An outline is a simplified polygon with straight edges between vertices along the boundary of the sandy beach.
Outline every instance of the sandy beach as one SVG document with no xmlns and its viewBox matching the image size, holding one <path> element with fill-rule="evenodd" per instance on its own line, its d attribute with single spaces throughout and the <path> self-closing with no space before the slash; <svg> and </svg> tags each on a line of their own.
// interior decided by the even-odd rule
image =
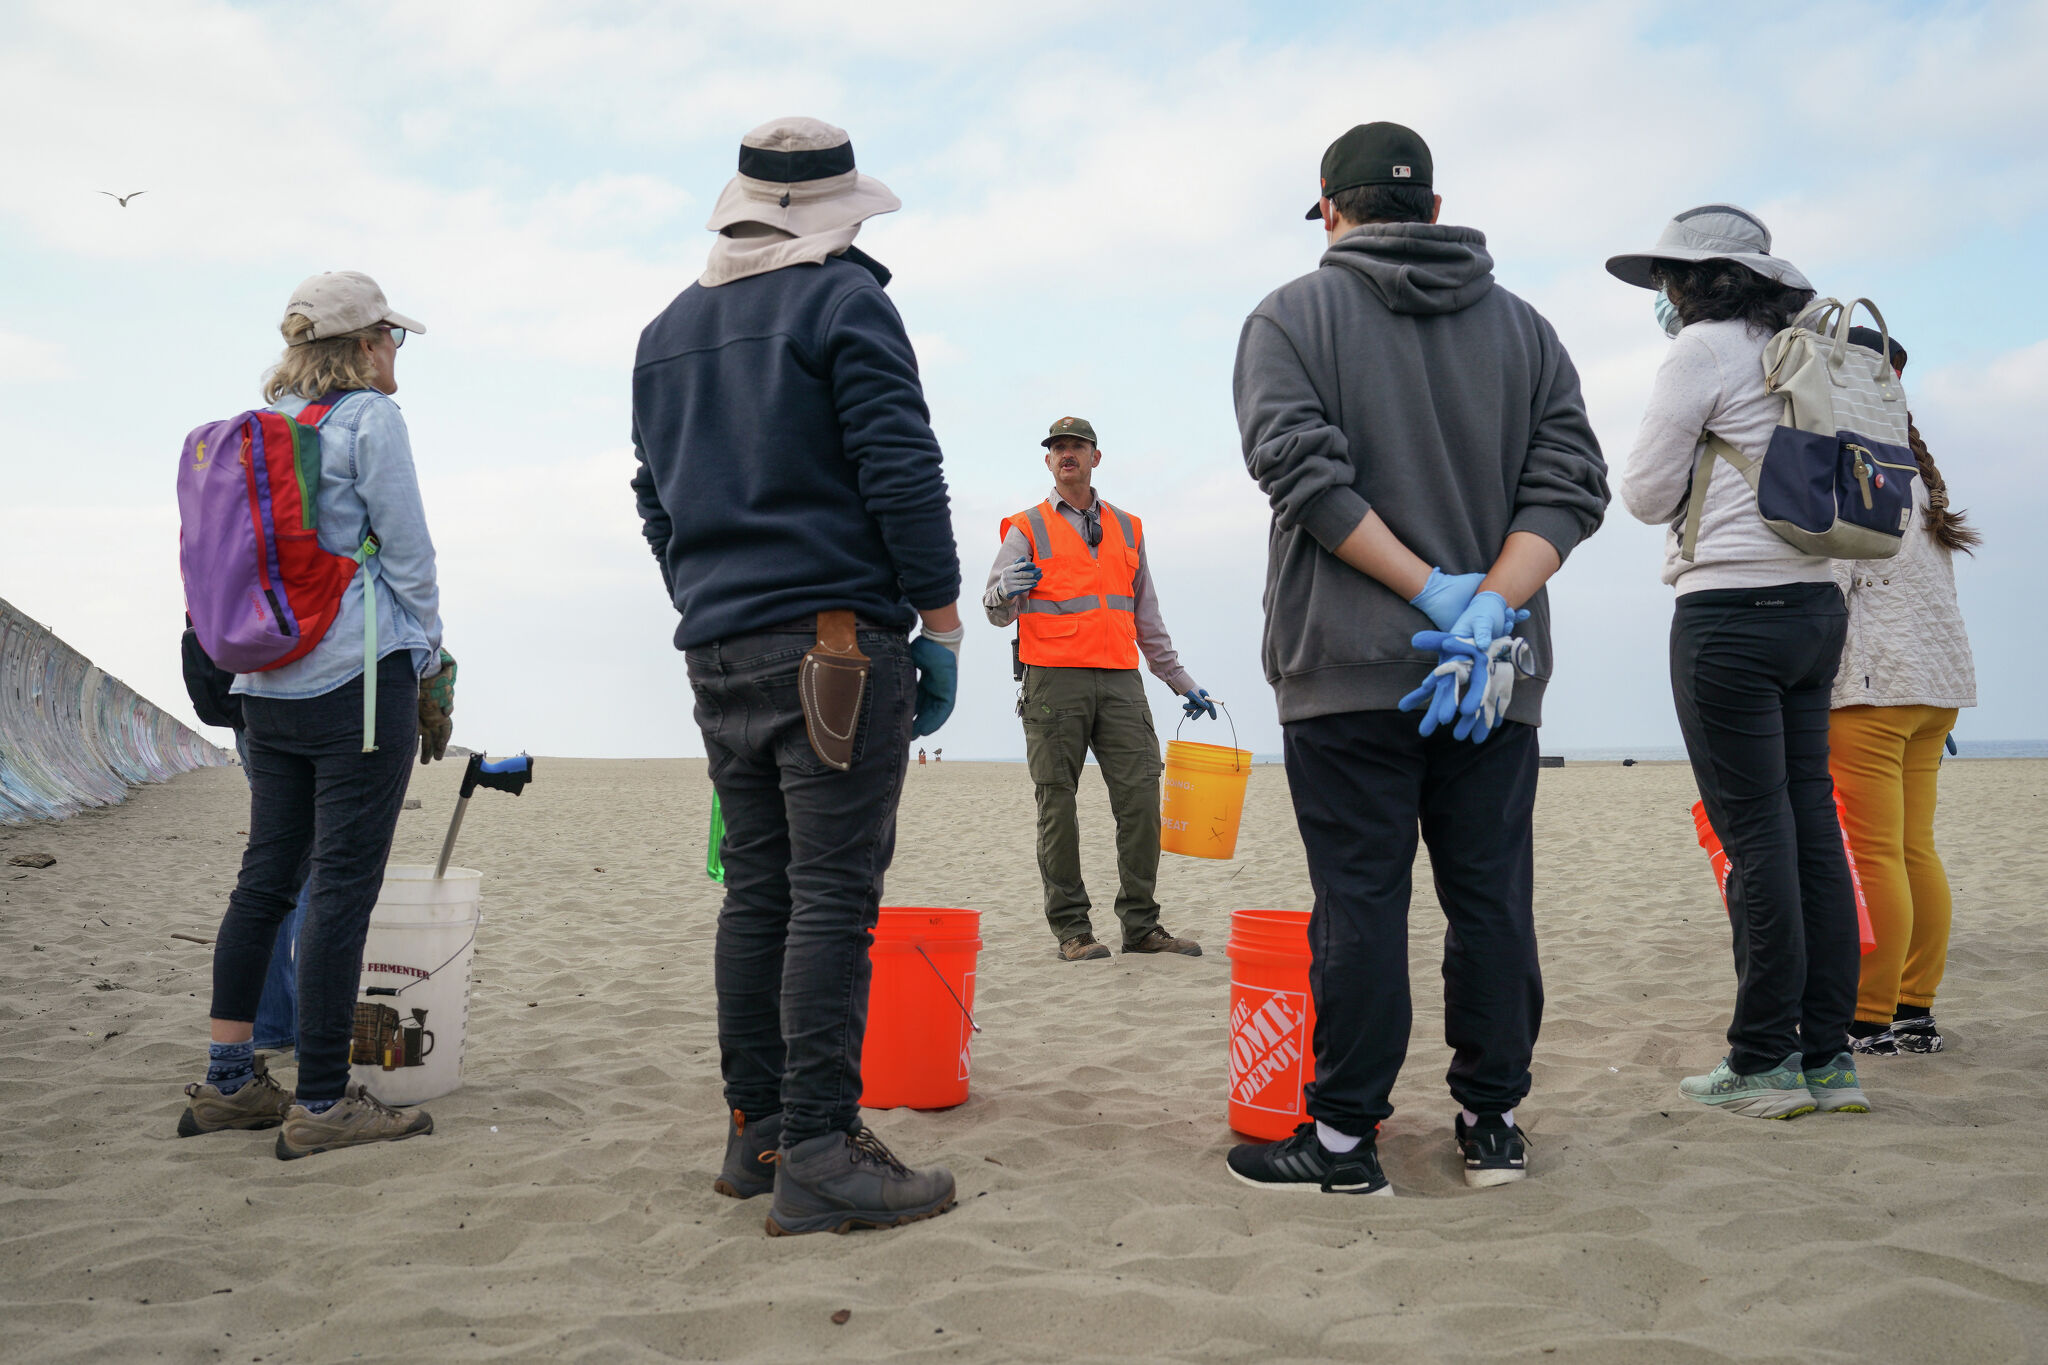
<svg viewBox="0 0 2048 1365">
<path fill-rule="evenodd" d="M 1549 1002 L 1524 1121 L 1536 1143 L 1526 1184 L 1469 1192 L 1453 1161 L 1436 970 L 1443 923 L 1421 867 L 1411 933 L 1418 1014 L 1410 1059 L 1381 1145 L 1397 1199 L 1286 1198 L 1243 1189 L 1223 1173 L 1228 914 L 1243 906 L 1307 906 L 1310 894 L 1281 769 L 1256 768 L 1236 861 L 1164 860 L 1166 924 L 1207 944 L 1205 958 L 1058 964 L 1038 909 L 1028 779 L 1021 764 L 911 766 L 888 903 L 975 907 L 984 914 L 972 1099 L 948 1113 L 871 1113 L 876 1129 L 913 1161 L 951 1164 L 962 1201 L 947 1217 L 891 1233 L 768 1240 L 764 1199 L 741 1204 L 710 1193 L 723 1135 L 709 960 L 717 891 L 701 874 L 709 791 L 701 762 L 543 760 L 525 796 L 474 801 L 457 860 L 486 874 L 465 1088 L 433 1104 L 435 1135 L 399 1145 L 277 1163 L 268 1133 L 174 1138 L 181 1088 L 202 1067 L 210 950 L 170 935 L 213 936 L 239 857 L 248 796 L 238 769 L 198 771 L 59 824 L 0 830 L 0 1284 L 8 1359 L 45 1361 L 710 1360 L 2025 1361 L 2048 1352 L 2048 929 L 2038 891 L 2047 760 L 1952 762 L 1942 776 L 1941 840 L 1956 891 L 1955 946 L 1937 1010 L 1952 1050 L 1864 1066 L 1876 1113 L 1763 1124 L 1683 1107 L 1674 1082 L 1718 1059 L 1733 980 L 1724 918 L 1690 826 L 1691 776 L 1682 764 L 1571 766 L 1541 775 L 1536 896 Z M 461 770 L 451 762 L 417 774 L 393 859 L 431 861 Z M 1091 773 L 1081 813 L 1091 889 L 1102 904 L 1114 894 L 1107 805 Z M 5 867 L 7 855 L 52 852 L 49 869 Z"/>
</svg>

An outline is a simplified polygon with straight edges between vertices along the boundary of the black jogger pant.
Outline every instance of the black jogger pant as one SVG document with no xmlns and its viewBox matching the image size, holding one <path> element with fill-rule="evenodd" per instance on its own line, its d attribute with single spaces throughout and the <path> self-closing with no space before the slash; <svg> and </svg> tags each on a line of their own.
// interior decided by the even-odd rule
<svg viewBox="0 0 2048 1365">
<path fill-rule="evenodd" d="M 1437 895 L 1448 922 L 1444 946 L 1445 1035 L 1454 1055 L 1447 1076 L 1453 1098 L 1476 1113 L 1505 1113 L 1524 1099 L 1544 1002 L 1533 921 L 1532 817 L 1538 770 L 1537 732 L 1532 726 L 1505 722 L 1481 745 L 1455 740 L 1447 727 L 1424 739 L 1413 714 L 1361 710 L 1284 725 L 1285 763 L 1315 895 L 1310 934 L 1316 1080 L 1306 1089 L 1308 1113 L 1339 1131 L 1362 1136 L 1392 1113 L 1389 1094 L 1407 1052 L 1412 1019 L 1408 961 L 1408 912 L 1418 832 L 1429 847 Z"/>
<path fill-rule="evenodd" d="M 1701 799 L 1731 862 L 1727 891 L 1737 977 L 1736 1004 L 1728 1034 L 1731 1067 L 1740 1075 L 1769 1071 L 1797 1051 L 1812 1065 L 1824 1066 L 1845 1048 L 1858 992 L 1860 957 L 1855 912 L 1828 762 L 1830 696 L 1847 630 L 1847 608 L 1832 582 L 1692 592 L 1678 597 L 1670 637 L 1670 671 L 1677 712 Z"/>
</svg>

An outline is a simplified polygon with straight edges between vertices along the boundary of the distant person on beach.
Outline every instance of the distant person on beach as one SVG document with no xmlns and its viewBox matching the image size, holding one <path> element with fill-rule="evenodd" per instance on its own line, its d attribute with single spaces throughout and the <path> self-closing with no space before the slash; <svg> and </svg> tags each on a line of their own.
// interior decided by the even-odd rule
<svg viewBox="0 0 2048 1365">
<path fill-rule="evenodd" d="M 420 729 L 420 682 L 441 672 L 441 624 L 435 560 L 403 416 L 393 399 L 397 350 L 421 325 L 391 310 L 375 281 L 354 271 L 311 276 L 292 294 L 281 326 L 287 350 L 265 382 L 264 397 L 277 411 L 297 417 L 316 402 L 328 405 L 319 425 L 318 536 L 322 549 L 343 556 L 375 537 L 374 569 L 358 570 L 329 629 L 310 653 L 278 668 L 235 677 L 245 726 L 244 752 L 251 792 L 249 843 L 215 946 L 210 1067 L 203 1083 L 190 1086 L 180 1136 L 222 1129 L 280 1127 L 276 1155 L 287 1160 L 341 1147 L 431 1133 L 429 1114 L 391 1110 L 349 1079 L 349 1055 L 363 944 L 379 892 Z M 298 939 L 297 1094 L 288 1097 L 253 1056 L 253 1026 L 281 922 L 291 913 L 302 865 L 310 863 L 305 912 Z M 373 751 L 365 751 L 365 641 L 372 611 L 377 645 Z"/>
<path fill-rule="evenodd" d="M 1921 476 L 1915 491 L 1915 519 L 1898 556 L 1884 561 L 1835 561 L 1833 577 L 1846 596 L 1849 618 L 1842 663 L 1833 689 L 1829 731 L 1830 771 L 1843 800 L 1846 823 L 1875 938 L 1875 948 L 1862 957 L 1857 1007 L 1849 1029 L 1851 1052 L 1868 1055 L 1939 1052 L 1945 1047 L 1931 1010 L 1945 967 L 1953 904 L 1945 870 L 1933 843 L 1936 788 L 1942 752 L 1960 709 L 1976 705 L 1973 655 L 1956 596 L 1953 554 L 1974 552 L 1982 537 L 1950 503 L 1946 482 L 1918 431 L 1909 421 L 1910 445 Z M 1876 330 L 1858 327 L 1849 332 L 1849 341 L 1883 353 L 1886 339 Z M 1892 336 L 1888 358 L 1901 375 L 1908 359 L 1905 348 Z"/>
<path fill-rule="evenodd" d="M 269 968 L 254 1021 L 253 1046 L 258 1050 L 279 1050 L 293 1047 L 296 1041 L 297 979 L 297 942 L 308 890 L 302 871 L 295 905 L 278 927 Z M 206 652 L 188 614 L 181 642 L 183 678 L 196 716 L 206 725 L 231 728 L 244 774 L 248 778 L 248 748 L 241 698 L 232 692 L 236 675 L 218 667 Z"/>
<path fill-rule="evenodd" d="M 1243 325 L 1233 386 L 1246 466 L 1272 505 L 1263 662 L 1278 699 L 1287 774 L 1316 897 L 1309 928 L 1316 1070 L 1305 1099 L 1312 1120 L 1283 1142 L 1232 1149 L 1230 1173 L 1256 1187 L 1388 1194 L 1375 1140 L 1409 1044 L 1408 909 L 1419 824 L 1449 926 L 1443 967 L 1454 1133 L 1470 1186 L 1492 1186 L 1524 1177 L 1528 1145 L 1513 1113 L 1525 1096 L 1544 1002 L 1533 920 L 1533 831 L 1541 702 L 1552 665 L 1546 583 L 1605 515 L 1605 468 L 1571 360 L 1548 321 L 1495 282 L 1482 232 L 1439 224 L 1430 150 L 1418 134 L 1394 123 L 1355 126 L 1325 151 L 1314 219 L 1329 243 L 1316 270 L 1272 292 Z M 1535 674 L 1514 690 L 1502 720 L 1475 745 L 1442 728 L 1426 736 L 1398 705 L 1437 660 L 1413 641 L 1430 628 L 1482 643 L 1511 634 L 1523 607 Z"/>
<path fill-rule="evenodd" d="M 1103 960 L 1113 956 L 1093 935 L 1090 898 L 1082 878 L 1076 796 L 1086 757 L 1093 751 L 1109 794 L 1116 830 L 1119 889 L 1114 905 L 1123 953 L 1201 955 L 1200 945 L 1163 928 L 1155 890 L 1160 855 L 1160 748 L 1140 672 L 1140 653 L 1153 674 L 1182 698 L 1187 716 L 1216 716 L 1216 706 L 1178 661 L 1162 617 L 1139 517 L 1098 497 L 1092 478 L 1103 457 L 1089 421 L 1068 415 L 1054 421 L 1041 445 L 1056 482 L 1045 500 L 1003 520 L 1000 545 L 981 600 L 990 623 L 1002 628 L 1015 623 L 1022 670 L 1020 706 L 1029 770 L 1036 792 L 1038 861 L 1048 923 L 1061 961 Z"/>
<path fill-rule="evenodd" d="M 750 131 L 707 226 L 718 233 L 703 274 L 641 333 L 633 386 L 634 488 L 647 539 L 681 620 L 676 628 L 724 821 L 725 894 L 714 947 L 721 1065 L 731 1122 L 717 1192 L 739 1198 L 774 1192 L 765 1228 L 773 1235 L 895 1226 L 944 1213 L 955 1201 L 950 1171 L 909 1169 L 860 1121 L 861 1061 L 870 976 L 869 954 L 911 742 L 938 729 L 952 709 L 957 683 L 959 569 L 942 466 L 907 332 L 885 289 L 891 272 L 852 244 L 864 220 L 901 207 L 887 187 L 858 171 L 847 133 L 812 118 L 782 118 Z"/>
<path fill-rule="evenodd" d="M 1715 203 L 1686 210 L 1671 221 L 1650 251 L 1614 256 L 1606 268 L 1624 282 L 1656 292 L 1655 317 L 1672 339 L 1618 487 L 1638 520 L 1667 527 L 1662 577 L 1678 594 L 1670 635 L 1670 673 L 1677 714 L 1703 805 L 1731 860 L 1726 890 L 1738 978 L 1728 1053 L 1712 1072 L 1683 1079 L 1680 1091 L 1694 1101 L 1747 1117 L 1782 1119 L 1810 1112 L 1867 1110 L 1846 1043 L 1856 998 L 1859 947 L 1856 914 L 1829 775 L 1829 705 L 1848 624 L 1828 558 L 1804 554 L 1770 529 L 1749 483 L 1722 459 L 1713 461 L 1692 558 L 1681 546 L 1697 453 L 1708 432 L 1760 460 L 1780 422 L 1785 400 L 1765 389 L 1764 348 L 1815 296 L 1803 273 L 1772 252 L 1768 228 L 1743 208 Z"/>
</svg>

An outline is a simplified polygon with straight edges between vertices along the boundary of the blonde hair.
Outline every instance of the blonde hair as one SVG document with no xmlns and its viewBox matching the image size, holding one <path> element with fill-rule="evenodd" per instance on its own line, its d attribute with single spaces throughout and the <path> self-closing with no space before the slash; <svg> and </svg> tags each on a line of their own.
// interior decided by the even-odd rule
<svg viewBox="0 0 2048 1365">
<path fill-rule="evenodd" d="M 300 313 L 287 314 L 280 328 L 288 346 L 277 365 L 264 377 L 263 397 L 272 404 L 289 394 L 313 400 L 332 392 L 375 388 L 376 372 L 372 361 L 360 342 L 380 339 L 380 327 L 361 329 L 336 336 L 312 340 L 313 320 Z"/>
</svg>

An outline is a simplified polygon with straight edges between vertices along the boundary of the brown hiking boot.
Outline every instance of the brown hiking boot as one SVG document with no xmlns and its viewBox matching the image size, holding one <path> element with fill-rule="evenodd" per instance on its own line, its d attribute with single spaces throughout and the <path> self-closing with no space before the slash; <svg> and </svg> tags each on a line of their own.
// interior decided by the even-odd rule
<svg viewBox="0 0 2048 1365">
<path fill-rule="evenodd" d="M 1204 954 L 1200 944 L 1192 940 L 1175 937 L 1162 927 L 1155 925 L 1145 936 L 1134 943 L 1126 943 L 1121 950 L 1125 953 L 1140 953 L 1155 954 L 1166 953 L 1197 957 Z"/>
<path fill-rule="evenodd" d="M 1112 954 L 1106 946 L 1101 944 L 1088 932 L 1061 942 L 1056 954 L 1063 960 L 1069 962 L 1110 958 Z"/>
<path fill-rule="evenodd" d="M 420 1110 L 407 1115 L 378 1101 L 358 1084 L 350 1084 L 345 1098 L 324 1112 L 316 1115 L 295 1101 L 286 1112 L 276 1142 L 276 1154 L 280 1160 L 292 1160 L 342 1147 L 398 1140 L 433 1132 L 432 1116 Z"/>
<path fill-rule="evenodd" d="M 204 1133 L 231 1130 L 259 1130 L 279 1126 L 291 1101 L 291 1096 L 269 1077 L 265 1058 L 258 1056 L 253 1059 L 254 1077 L 230 1095 L 225 1095 L 212 1085 L 203 1083 L 188 1084 L 185 1088 L 188 1104 L 175 1130 L 180 1138 Z"/>
</svg>

